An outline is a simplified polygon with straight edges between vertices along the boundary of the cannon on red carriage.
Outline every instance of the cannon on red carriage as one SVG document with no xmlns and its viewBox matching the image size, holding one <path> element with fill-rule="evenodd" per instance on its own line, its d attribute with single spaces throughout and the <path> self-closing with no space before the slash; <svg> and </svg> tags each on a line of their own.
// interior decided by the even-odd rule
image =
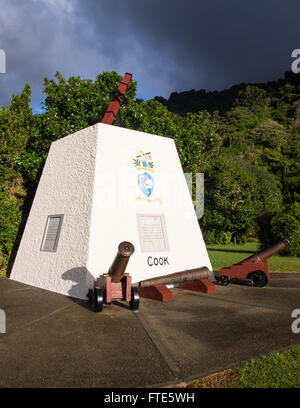
<svg viewBox="0 0 300 408">
<path fill-rule="evenodd" d="M 238 280 L 242 280 L 247 281 L 254 286 L 258 287 L 262 287 L 266 285 L 270 279 L 268 264 L 268 258 L 276 254 L 291 244 L 288 238 L 285 238 L 271 247 L 265 250 L 256 253 L 238 263 L 233 265 L 230 267 L 225 267 L 220 269 L 217 277 L 216 278 L 217 282 L 223 285 L 228 285 L 231 281 Z"/>
<path fill-rule="evenodd" d="M 125 272 L 129 260 L 135 249 L 132 243 L 125 241 L 119 244 L 117 253 L 112 264 L 107 273 L 100 275 L 94 283 L 94 289 L 90 289 L 87 295 L 90 303 L 94 305 L 95 311 L 100 312 L 102 311 L 104 303 L 109 304 L 113 301 L 120 300 L 129 302 L 130 310 L 137 310 L 139 306 L 139 295 L 137 287 L 132 287 L 131 282 L 132 278 L 129 274 Z"/>
</svg>

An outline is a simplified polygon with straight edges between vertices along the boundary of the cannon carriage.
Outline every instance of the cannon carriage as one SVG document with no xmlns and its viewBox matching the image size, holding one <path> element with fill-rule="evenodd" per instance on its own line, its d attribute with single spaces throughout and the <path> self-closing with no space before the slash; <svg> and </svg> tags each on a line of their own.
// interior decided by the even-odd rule
<svg viewBox="0 0 300 408">
<path fill-rule="evenodd" d="M 138 288 L 131 286 L 132 280 L 130 275 L 125 272 L 129 260 L 135 249 L 132 243 L 125 241 L 119 244 L 117 253 L 112 264 L 107 273 L 101 275 L 95 280 L 93 289 L 89 289 L 87 296 L 91 304 L 93 305 L 96 312 L 101 312 L 103 309 L 103 303 L 110 304 L 114 301 L 120 300 L 123 301 L 127 301 L 131 310 L 137 310 L 139 306 L 139 295 Z"/>
<path fill-rule="evenodd" d="M 245 259 L 240 262 L 229 267 L 225 267 L 220 269 L 216 278 L 217 282 L 225 286 L 234 281 L 242 280 L 251 284 L 256 287 L 263 287 L 267 284 L 270 278 L 268 263 L 267 259 L 276 254 L 291 244 L 288 238 L 285 238 L 269 248 L 263 251 L 258 252 Z"/>
</svg>

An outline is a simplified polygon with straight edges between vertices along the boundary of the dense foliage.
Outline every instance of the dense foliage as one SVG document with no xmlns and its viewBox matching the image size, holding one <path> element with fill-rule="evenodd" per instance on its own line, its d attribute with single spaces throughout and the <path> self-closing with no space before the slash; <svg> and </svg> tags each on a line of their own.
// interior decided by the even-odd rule
<svg viewBox="0 0 300 408">
<path fill-rule="evenodd" d="M 19 95 L 13 95 L 11 103 L 9 107 L 5 109 L 0 106 L 0 263 L 0 269 L 7 264 L 10 255 L 17 236 L 19 226 L 21 222 L 22 214 L 21 208 L 26 194 L 22 175 L 18 169 L 17 163 L 20 157 L 26 148 L 30 132 L 32 113 L 29 105 L 30 99 L 30 86 L 26 85 L 24 91 Z"/>
<path fill-rule="evenodd" d="M 160 97 L 147 101 L 135 100 L 136 83 L 132 81 L 127 93 L 128 103 L 121 108 L 122 124 L 125 127 L 174 138 L 184 170 L 192 173 L 205 172 L 205 213 L 200 221 L 207 243 L 229 243 L 235 236 L 240 243 L 251 236 L 259 238 L 263 245 L 268 245 L 285 236 L 290 236 L 294 244 L 284 253 L 299 255 L 299 192 L 300 84 L 299 77 L 288 72 L 284 79 L 266 84 L 250 85 L 242 84 L 221 92 L 190 91 L 180 94 L 172 94 L 168 101 Z M 95 81 L 73 77 L 66 79 L 58 72 L 53 79 L 45 78 L 44 85 L 45 100 L 44 105 L 45 113 L 32 115 L 30 104 L 30 86 L 26 85 L 21 95 L 13 95 L 11 103 L 7 108 L 0 107 L 0 254 L 1 268 L 5 268 L 13 251 L 17 246 L 50 145 L 53 141 L 100 121 L 118 84 L 122 78 L 117 72 L 104 72 L 96 77 Z"/>
<path fill-rule="evenodd" d="M 168 100 L 160 97 L 155 98 L 170 110 L 184 116 L 189 112 L 208 110 L 218 126 L 223 146 L 207 160 L 201 160 L 198 169 L 205 172 L 205 212 L 201 222 L 207 242 L 216 243 L 225 243 L 235 237 L 242 243 L 250 235 L 257 236 L 264 248 L 287 235 L 293 240 L 291 247 L 284 251 L 283 255 L 291 254 L 300 256 L 299 242 L 300 224 L 299 213 L 296 209 L 300 199 L 300 75 L 287 72 L 284 79 L 263 84 L 248 85 L 243 83 L 227 90 L 210 92 L 193 90 L 180 93 L 173 93 Z"/>
</svg>

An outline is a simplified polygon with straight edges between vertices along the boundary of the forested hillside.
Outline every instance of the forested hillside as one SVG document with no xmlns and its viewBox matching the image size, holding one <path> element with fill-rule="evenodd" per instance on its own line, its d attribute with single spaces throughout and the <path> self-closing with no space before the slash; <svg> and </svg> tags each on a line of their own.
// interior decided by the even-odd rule
<svg viewBox="0 0 300 408">
<path fill-rule="evenodd" d="M 131 82 L 127 95 L 128 103 L 121 108 L 122 126 L 174 138 L 184 170 L 192 173 L 205 172 L 205 211 L 200 223 L 207 243 L 228 243 L 235 237 L 240 243 L 256 236 L 265 246 L 288 235 L 293 245 L 282 253 L 300 255 L 299 233 L 300 217 L 299 191 L 300 121 L 300 75 L 287 73 L 283 79 L 265 84 L 251 85 L 242 84 L 221 92 L 192 91 L 171 95 L 168 101 L 160 97 L 147 101 L 135 100 L 137 82 Z M 112 92 L 122 78 L 117 72 L 104 73 L 97 76 L 95 81 L 73 77 L 66 79 L 58 72 L 53 79 L 45 78 L 43 90 L 45 94 L 45 114 L 33 115 L 30 106 L 30 85 L 26 85 L 21 95 L 13 95 L 11 103 L 7 108 L 0 107 L 0 259 L 2 272 L 11 264 L 26 220 L 49 148 L 52 142 L 71 133 L 101 121 L 110 100 Z"/>
<path fill-rule="evenodd" d="M 299 254 L 299 223 L 300 209 L 299 204 L 300 162 L 300 76 L 287 71 L 284 78 L 264 84 L 239 84 L 227 90 L 210 92 L 193 90 L 180 93 L 172 93 L 168 101 L 160 97 L 155 98 L 170 110 L 184 116 L 189 112 L 206 110 L 210 112 L 212 121 L 216 124 L 222 142 L 217 151 L 211 153 L 208 159 L 199 163 L 199 169 L 205 173 L 205 214 L 201 222 L 204 229 L 207 242 L 228 242 L 235 235 L 242 241 L 250 235 L 258 237 L 266 245 L 285 235 L 290 236 L 293 241 L 293 249 L 285 252 Z"/>
<path fill-rule="evenodd" d="M 155 97 L 155 100 L 157 100 L 167 107 L 170 111 L 181 114 L 184 114 L 188 112 L 196 112 L 200 110 L 206 110 L 211 113 L 218 111 L 223 114 L 233 107 L 236 99 L 239 95 L 239 91 L 244 91 L 249 84 L 243 83 L 235 85 L 228 89 L 220 91 L 207 91 L 203 89 L 197 91 L 193 89 L 188 91 L 180 92 L 173 92 L 170 96 L 168 100 L 159 96 Z M 294 74 L 291 72 L 286 72 L 284 78 L 281 78 L 276 81 L 270 81 L 266 83 L 261 83 L 251 84 L 251 85 L 266 91 L 271 98 L 280 98 L 280 88 L 281 88 L 288 84 L 296 87 L 300 85 L 300 79 L 299 75 Z"/>
</svg>

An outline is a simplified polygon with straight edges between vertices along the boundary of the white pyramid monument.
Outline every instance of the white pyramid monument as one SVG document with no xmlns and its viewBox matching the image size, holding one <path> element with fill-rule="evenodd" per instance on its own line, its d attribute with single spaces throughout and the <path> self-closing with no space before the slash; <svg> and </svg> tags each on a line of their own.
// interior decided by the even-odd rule
<svg viewBox="0 0 300 408">
<path fill-rule="evenodd" d="M 203 266 L 212 269 L 173 139 L 131 130 L 115 126 L 98 123 L 52 143 L 35 196 L 11 274 L 11 279 L 84 300 L 96 277 L 107 272 L 115 256 L 120 242 L 129 240 L 135 247 L 135 252 L 131 257 L 126 270 L 132 277 L 133 284 L 141 280 Z"/>
</svg>

